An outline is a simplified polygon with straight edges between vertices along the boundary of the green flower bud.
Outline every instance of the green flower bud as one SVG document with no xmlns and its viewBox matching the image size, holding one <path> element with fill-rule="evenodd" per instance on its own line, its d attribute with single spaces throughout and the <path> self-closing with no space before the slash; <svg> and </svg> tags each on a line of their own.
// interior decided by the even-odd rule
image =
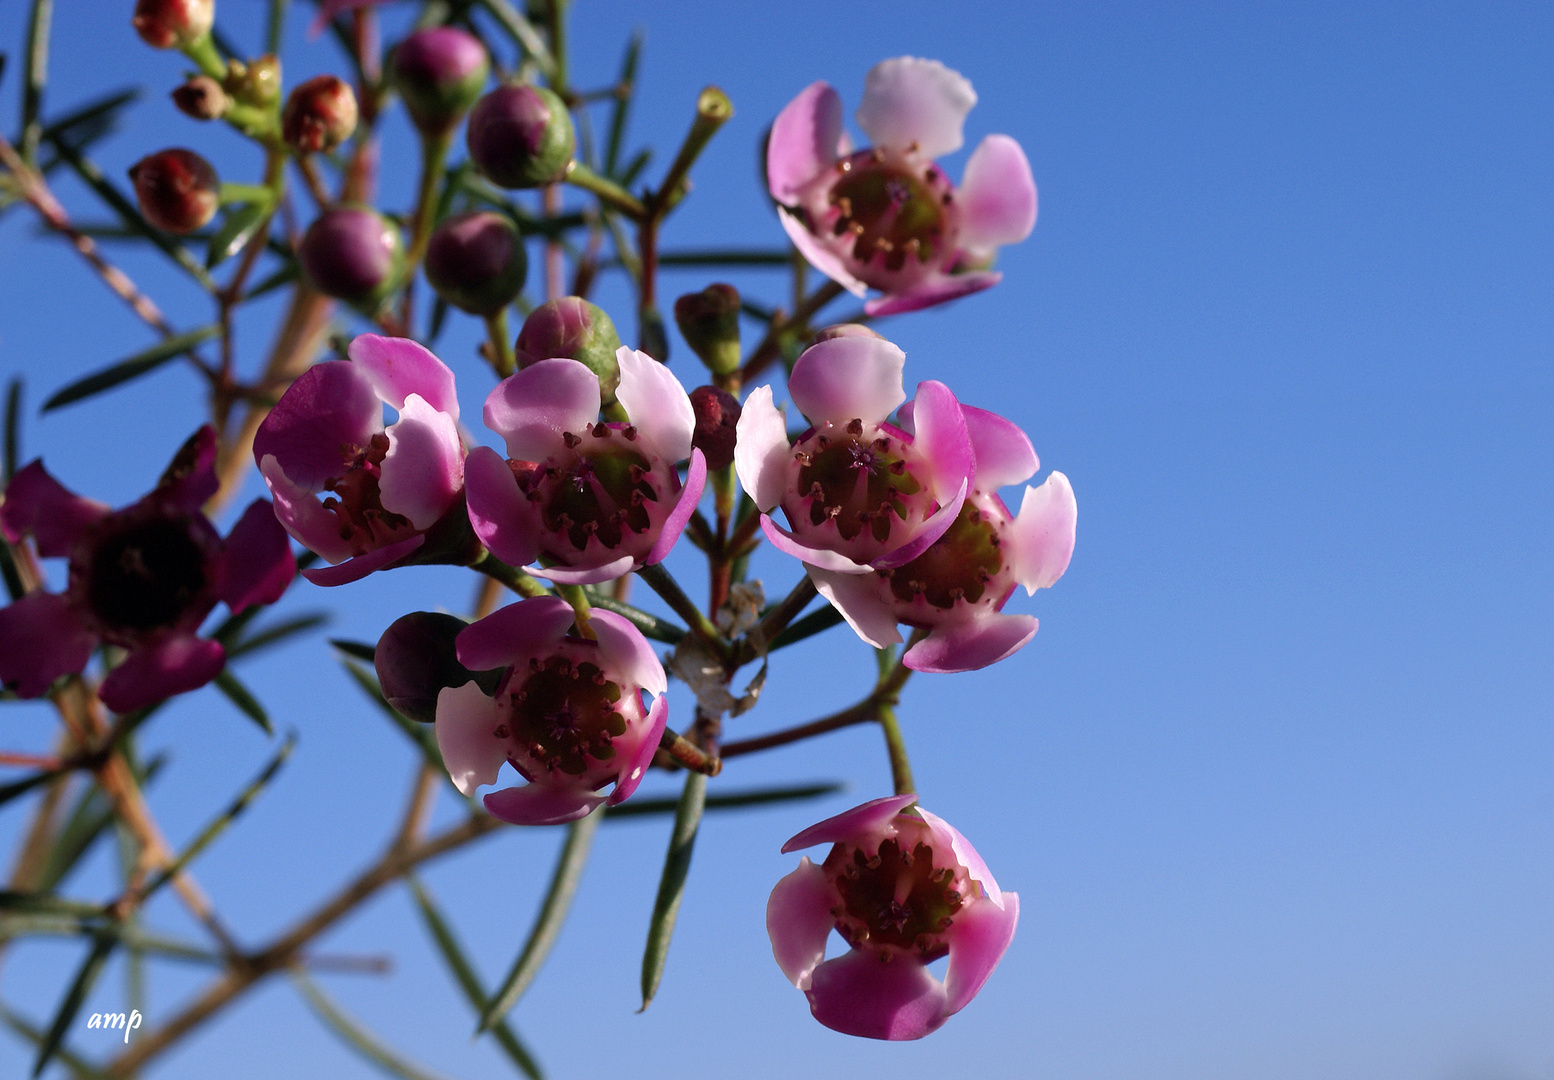
<svg viewBox="0 0 1554 1080">
<path fill-rule="evenodd" d="M 561 180 L 573 159 L 576 138 L 572 121 L 564 103 L 551 90 L 526 84 L 500 86 L 480 99 L 470 113 L 466 136 L 470 157 L 483 175 L 501 187 L 516 189 L 538 187 Z"/>
<path fill-rule="evenodd" d="M 741 360 L 739 324 L 740 295 L 732 285 L 719 283 L 711 285 L 699 293 L 686 294 L 677 299 L 674 306 L 674 316 L 684 339 L 714 374 L 729 374 L 738 370 Z"/>
<path fill-rule="evenodd" d="M 424 260 L 426 277 L 439 296 L 462 311 L 481 316 L 494 315 L 515 299 L 524 286 L 527 269 L 527 256 L 522 239 L 516 227 L 504 214 L 482 210 L 447 219 L 435 229 L 429 239 Z"/>
<path fill-rule="evenodd" d="M 619 380 L 619 370 L 615 352 L 621 347 L 620 338 L 610 318 L 602 309 L 578 297 L 564 297 L 544 303 L 529 315 L 519 333 L 515 347 L 517 366 L 521 369 L 545 359 L 564 357 L 576 360 L 590 368 L 599 378 L 603 404 L 613 404 Z"/>
<path fill-rule="evenodd" d="M 480 96 L 489 72 L 489 58 L 483 45 L 472 35 L 458 27 L 445 26 L 416 31 L 397 46 L 390 61 L 390 76 L 418 128 L 427 134 L 445 132 L 454 127 Z"/>
<path fill-rule="evenodd" d="M 327 210 L 315 220 L 303 236 L 298 254 L 304 272 L 320 292 L 356 305 L 367 311 L 375 310 L 397 285 L 403 269 L 403 249 L 399 229 L 370 206 L 348 205 Z"/>
</svg>

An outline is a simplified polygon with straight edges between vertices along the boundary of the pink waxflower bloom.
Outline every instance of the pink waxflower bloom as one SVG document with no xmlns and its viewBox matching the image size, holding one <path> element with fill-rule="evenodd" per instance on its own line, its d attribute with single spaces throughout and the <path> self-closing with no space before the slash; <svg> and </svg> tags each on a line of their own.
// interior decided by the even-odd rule
<svg viewBox="0 0 1554 1080">
<path fill-rule="evenodd" d="M 781 111 L 774 123 L 766 152 L 768 186 L 790 239 L 812 265 L 860 297 L 870 285 L 885 294 L 865 304 L 869 314 L 878 316 L 920 309 L 993 286 L 1002 276 L 988 269 L 998 247 L 1026 239 L 1036 220 L 1037 194 L 1030 167 L 1018 143 L 1006 135 L 988 135 L 971 155 L 958 190 L 934 160 L 963 146 L 962 121 L 977 100 L 969 81 L 937 61 L 903 57 L 882 62 L 869 71 L 857 121 L 874 145 L 854 153 L 844 131 L 840 98 L 826 82 L 812 83 Z"/>
<path fill-rule="evenodd" d="M 813 1015 L 826 1026 L 848 1035 L 891 1040 L 912 1040 L 928 1035 L 972 1000 L 1000 960 L 1015 932 L 1019 912 L 1018 895 L 1001 891 L 977 852 L 954 827 L 917 805 L 916 795 L 900 795 L 871 801 L 808 828 L 783 845 L 783 854 L 826 842 L 834 845 L 821 865 L 802 857 L 799 868 L 778 882 L 767 904 L 767 927 L 776 960 L 787 978 L 807 995 Z M 827 939 L 834 928 L 851 950 L 830 960 L 825 959 Z M 942 983 L 927 970 L 928 964 L 948 955 L 948 969 Z"/>
<path fill-rule="evenodd" d="M 601 392 L 598 376 L 580 361 L 563 358 L 542 359 L 502 381 L 487 398 L 483 413 L 486 425 L 505 439 L 507 459 L 486 446 L 471 450 L 466 463 L 468 510 L 473 529 L 494 555 L 513 565 L 525 565 L 542 558 L 553 565 L 529 572 L 565 584 L 595 584 L 663 560 L 678 538 L 702 494 L 706 476 L 705 455 L 692 445 L 695 415 L 687 393 L 672 373 L 646 353 L 623 347 L 616 354 L 621 378 L 615 395 L 629 422 L 600 422 Z M 685 458 L 690 460 L 683 487 L 674 465 Z"/>
<path fill-rule="evenodd" d="M 338 585 L 354 581 L 376 570 L 413 562 L 467 562 L 478 551 L 468 530 L 461 498 L 464 468 L 453 373 L 427 349 L 411 340 L 366 334 L 350 342 L 349 361 L 327 361 L 310 368 L 293 383 L 261 425 L 254 439 L 254 454 L 275 501 L 277 517 L 295 539 L 336 566 L 303 571 L 317 585 Z M 399 421 L 384 428 L 383 405 L 398 409 Z"/>
<path fill-rule="evenodd" d="M 101 700 L 116 712 L 126 713 L 207 684 L 223 670 L 226 655 L 220 642 L 200 638 L 196 631 L 219 601 L 235 612 L 280 598 L 297 571 L 290 546 L 266 499 L 251 503 L 224 542 L 200 508 L 217 490 L 215 430 L 207 424 L 184 445 L 154 490 L 133 505 L 117 511 L 69 492 L 35 460 L 13 476 L 0 507 L 0 532 L 14 544 L 31 534 L 41 558 L 68 557 L 68 585 L 63 593 L 32 592 L 0 611 L 0 681 L 25 698 L 41 697 L 58 677 L 83 671 L 100 642 L 126 649 L 126 657 L 108 673 L 100 688 Z"/>
<path fill-rule="evenodd" d="M 790 395 L 811 426 L 790 446 L 784 417 L 773 405 L 770 386 L 759 387 L 749 395 L 738 422 L 734 464 L 743 487 L 763 513 L 762 526 L 773 545 L 813 566 L 848 575 L 899 566 L 918 557 L 955 522 L 969 487 L 974 457 L 959 403 L 944 384 L 927 380 L 917 386 L 915 435 L 886 422 L 905 397 L 902 376 L 905 356 L 898 347 L 872 334 L 840 334 L 815 343 L 797 359 L 788 382 Z M 769 514 L 780 505 L 790 526 L 783 530 Z"/>
<path fill-rule="evenodd" d="M 437 743 L 454 784 L 468 797 L 480 786 L 496 783 L 501 765 L 508 762 L 530 783 L 493 792 L 483 799 L 487 810 L 504 821 L 522 825 L 558 824 L 584 817 L 601 803 L 618 804 L 633 794 L 651 761 L 667 722 L 667 677 L 653 649 L 633 624 L 608 611 L 592 610 L 589 620 L 597 641 L 572 635 L 574 612 L 564 600 L 542 596 L 512 604 L 461 630 L 456 639 L 457 662 L 474 672 L 501 671 L 494 695 L 489 697 L 475 680 L 439 691 L 434 725 Z M 599 789 L 615 784 L 608 797 Z"/>
<path fill-rule="evenodd" d="M 1040 487 L 1026 487 L 1018 514 L 1012 514 L 997 493 L 1000 487 L 1025 481 L 1039 470 L 1039 461 L 1023 430 L 997 414 L 962 405 L 962 411 L 976 456 L 973 484 L 953 524 L 933 544 L 911 561 L 864 575 L 840 574 L 816 565 L 807 566 L 812 581 L 864 640 L 878 648 L 902 642 L 897 622 L 930 632 L 902 658 L 907 667 L 926 672 L 955 672 L 979 669 L 1009 656 L 1030 641 L 1039 627 L 1036 617 L 1001 613 L 1017 584 L 1031 594 L 1058 581 L 1069 565 L 1075 541 L 1077 506 L 1067 476 L 1055 470 Z M 916 418 L 910 405 L 901 409 L 901 422 L 910 428 Z"/>
</svg>

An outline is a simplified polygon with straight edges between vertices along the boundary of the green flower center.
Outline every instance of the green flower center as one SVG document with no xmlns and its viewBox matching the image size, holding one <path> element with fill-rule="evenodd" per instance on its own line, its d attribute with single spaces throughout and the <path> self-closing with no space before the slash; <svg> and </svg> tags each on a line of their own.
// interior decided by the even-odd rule
<svg viewBox="0 0 1554 1080">
<path fill-rule="evenodd" d="M 913 476 L 904 454 L 905 444 L 871 424 L 872 432 L 856 417 L 844 426 L 828 422 L 795 447 L 795 457 L 799 464 L 797 487 L 801 500 L 808 501 L 807 511 L 791 516 L 796 527 L 802 521 L 817 527 L 831 520 L 843 540 L 851 541 L 867 529 L 874 540 L 883 544 L 890 536 L 893 517 L 904 522 L 909 517 L 909 499 L 923 490 L 923 485 Z"/>
<path fill-rule="evenodd" d="M 529 675 L 509 696 L 511 711 L 509 722 L 496 730 L 497 738 L 511 738 L 537 770 L 581 776 L 594 764 L 614 758 L 613 739 L 626 733 L 628 720 L 617 710 L 623 691 L 594 664 L 554 656 L 542 662 L 533 661 Z M 518 767 L 531 780 L 535 778 L 524 767 Z"/>
<path fill-rule="evenodd" d="M 992 522 L 968 499 L 950 528 L 919 557 L 897 569 L 879 572 L 888 579 L 892 593 L 899 601 L 910 602 L 919 596 L 937 608 L 950 609 L 961 599 L 973 604 L 981 600 L 988 586 L 1003 566 L 1000 538 Z"/>
<path fill-rule="evenodd" d="M 953 188 L 935 164 L 919 165 L 873 149 L 856 152 L 836 163 L 839 176 L 831 186 L 827 199 L 840 215 L 830 229 L 835 237 L 852 236 L 852 257 L 865 264 L 877 253 L 883 255 L 886 270 L 901 270 L 910 258 L 926 265 L 945 248 L 946 208 L 953 203 Z"/>
<path fill-rule="evenodd" d="M 658 492 L 652 480 L 652 467 L 647 457 L 631 445 L 638 435 L 634 427 L 615 428 L 599 422 L 582 435 L 566 432 L 562 437 L 570 454 L 553 455 L 543 464 L 510 462 L 519 486 L 530 500 L 539 504 L 546 528 L 575 550 L 569 554 L 585 551 L 591 538 L 611 549 L 652 528 L 651 503 L 658 502 Z M 568 552 L 552 552 L 564 562 Z"/>
</svg>

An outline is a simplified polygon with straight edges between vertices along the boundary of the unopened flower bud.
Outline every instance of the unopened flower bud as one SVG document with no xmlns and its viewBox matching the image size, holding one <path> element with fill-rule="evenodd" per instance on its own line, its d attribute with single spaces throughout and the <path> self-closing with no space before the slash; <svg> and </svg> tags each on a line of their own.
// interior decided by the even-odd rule
<svg viewBox="0 0 1554 1080">
<path fill-rule="evenodd" d="M 398 228 L 368 206 L 343 206 L 326 211 L 306 230 L 298 252 L 303 270 L 320 292 L 365 308 L 375 307 L 397 284 L 403 260 L 402 243 Z"/>
<path fill-rule="evenodd" d="M 819 331 L 810 342 L 811 346 L 818 343 L 844 337 L 869 337 L 884 340 L 878 333 L 863 324 L 847 323 L 827 327 Z"/>
<path fill-rule="evenodd" d="M 578 297 L 562 297 L 539 306 L 526 319 L 517 338 L 515 350 L 518 369 L 522 369 L 546 359 L 569 358 L 583 363 L 599 378 L 603 403 L 613 404 L 620 376 L 616 354 L 621 345 L 620 338 L 609 316 L 597 306 Z"/>
<path fill-rule="evenodd" d="M 283 111 L 282 124 L 283 137 L 287 144 L 300 153 L 328 152 L 348 139 L 355 129 L 358 118 L 358 106 L 351 86 L 335 76 L 326 74 L 305 81 L 291 91 Z"/>
<path fill-rule="evenodd" d="M 132 20 L 133 26 L 143 41 L 155 48 L 168 49 L 186 46 L 205 37 L 210 31 L 214 21 L 214 0 L 138 0 Z"/>
<path fill-rule="evenodd" d="M 570 115 L 561 99 L 548 89 L 525 84 L 500 86 L 479 100 L 471 112 L 466 133 L 469 155 L 483 175 L 500 186 L 513 189 L 537 187 L 560 180 L 573 158 L 576 136 Z"/>
<path fill-rule="evenodd" d="M 731 284 L 712 284 L 701 292 L 683 295 L 676 300 L 674 307 L 675 319 L 686 341 L 712 372 L 719 374 L 727 374 L 737 370 L 741 360 L 739 332 L 740 294 Z"/>
<path fill-rule="evenodd" d="M 504 214 L 481 210 L 448 219 L 436 228 L 429 239 L 424 263 L 427 280 L 444 300 L 466 312 L 482 316 L 494 315 L 515 299 L 523 287 L 527 270 L 527 258 L 522 239 L 515 225 Z"/>
<path fill-rule="evenodd" d="M 204 75 L 199 75 L 191 78 L 184 84 L 174 89 L 171 94 L 175 106 L 186 115 L 199 120 L 212 120 L 220 118 L 227 110 L 230 100 L 221 85 L 214 79 Z"/>
<path fill-rule="evenodd" d="M 413 720 L 430 723 L 435 720 L 438 695 L 443 688 L 462 686 L 472 680 L 484 681 L 459 662 L 456 655 L 455 638 L 468 624 L 451 614 L 420 611 L 400 617 L 382 635 L 375 649 L 375 668 L 384 699 L 401 714 Z M 491 693 L 495 688 L 494 679 L 484 689 Z"/>
<path fill-rule="evenodd" d="M 742 412 L 740 404 L 734 396 L 714 386 L 706 385 L 693 390 L 689 395 L 695 418 L 692 442 L 694 447 L 701 449 L 706 459 L 707 469 L 712 472 L 725 468 L 733 462 L 736 442 L 736 425 Z"/>
<path fill-rule="evenodd" d="M 187 234 L 200 228 L 211 220 L 220 204 L 219 181 L 213 166 L 201 156 L 187 149 L 172 148 L 147 156 L 130 168 L 129 173 L 142 214 L 156 228 L 175 234 Z"/>
<path fill-rule="evenodd" d="M 418 31 L 401 42 L 394 51 L 390 67 L 391 78 L 418 128 L 427 133 L 444 132 L 456 125 L 479 97 L 489 72 L 489 58 L 483 45 L 471 34 L 457 27 L 443 26 Z"/>
<path fill-rule="evenodd" d="M 231 73 L 227 83 L 230 91 L 245 102 L 260 107 L 267 107 L 279 100 L 281 88 L 281 68 L 279 59 L 271 54 L 266 54 L 247 64 L 235 60 L 231 61 Z"/>
</svg>

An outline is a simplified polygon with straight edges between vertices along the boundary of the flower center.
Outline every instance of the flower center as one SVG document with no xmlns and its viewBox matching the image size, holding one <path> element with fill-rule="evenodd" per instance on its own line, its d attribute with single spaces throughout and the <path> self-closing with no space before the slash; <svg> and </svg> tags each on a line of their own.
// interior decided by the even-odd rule
<svg viewBox="0 0 1554 1080">
<path fill-rule="evenodd" d="M 867 149 L 848 156 L 835 165 L 839 175 L 830 188 L 827 200 L 839 215 L 831 227 L 833 237 L 852 236 L 852 257 L 865 264 L 878 253 L 888 271 L 900 271 L 910 259 L 926 264 L 942 254 L 946 246 L 946 208 L 953 204 L 953 188 L 943 172 L 931 163 L 924 165 L 879 149 Z"/>
<path fill-rule="evenodd" d="M 509 461 L 519 487 L 530 501 L 539 504 L 546 528 L 572 550 L 547 552 L 563 561 L 587 548 L 591 539 L 610 549 L 649 531 L 653 524 L 650 504 L 659 501 L 650 460 L 633 445 L 638 435 L 634 427 L 599 423 L 588 429 L 586 434 L 562 433 L 567 452 L 552 455 L 543 463 Z"/>
<path fill-rule="evenodd" d="M 909 468 L 906 442 L 877 425 L 866 425 L 856 417 L 844 425 L 828 423 L 817 428 L 794 447 L 794 460 L 798 463 L 797 486 L 802 507 L 799 514 L 789 514 L 796 528 L 802 521 L 815 528 L 831 520 L 843 540 L 850 541 L 865 533 L 879 544 L 889 540 L 893 518 L 905 522 L 909 517 L 914 496 L 925 490 Z"/>
<path fill-rule="evenodd" d="M 173 625 L 195 604 L 206 587 L 205 551 L 191 534 L 188 518 L 158 517 L 122 528 L 96 544 L 91 554 L 86 586 L 87 602 L 92 612 L 108 626 L 139 633 Z"/>
<path fill-rule="evenodd" d="M 387 434 L 379 433 L 372 436 L 367 447 L 357 452 L 344 475 L 325 481 L 324 488 L 334 496 L 323 500 L 323 508 L 335 515 L 341 538 L 351 543 L 358 555 L 405 537 L 416 531 L 408 518 L 384 509 L 379 486 L 382 463 L 390 446 Z"/>
<path fill-rule="evenodd" d="M 850 845 L 836 844 L 824 865 L 842 901 L 832 912 L 837 930 L 852 947 L 877 948 L 886 953 L 905 951 L 928 963 L 948 953 L 943 937 L 964 900 L 955 883 L 955 869 L 934 867 L 933 850 L 924 842 L 905 848 L 897 838 L 883 840 L 874 856 Z"/>
<path fill-rule="evenodd" d="M 592 663 L 557 656 L 531 662 L 529 674 L 509 696 L 511 710 L 508 722 L 494 732 L 498 738 L 511 739 L 526 762 L 513 761 L 516 768 L 532 781 L 534 771 L 582 776 L 593 764 L 614 758 L 613 739 L 627 732 L 627 719 L 618 710 L 622 689 Z"/>
<path fill-rule="evenodd" d="M 888 579 L 892 593 L 899 601 L 910 602 L 919 596 L 935 607 L 949 609 L 962 600 L 974 604 L 981 600 L 988 586 L 1003 566 L 1000 537 L 993 523 L 968 498 L 951 527 L 919 557 L 895 570 L 878 572 Z"/>
</svg>

